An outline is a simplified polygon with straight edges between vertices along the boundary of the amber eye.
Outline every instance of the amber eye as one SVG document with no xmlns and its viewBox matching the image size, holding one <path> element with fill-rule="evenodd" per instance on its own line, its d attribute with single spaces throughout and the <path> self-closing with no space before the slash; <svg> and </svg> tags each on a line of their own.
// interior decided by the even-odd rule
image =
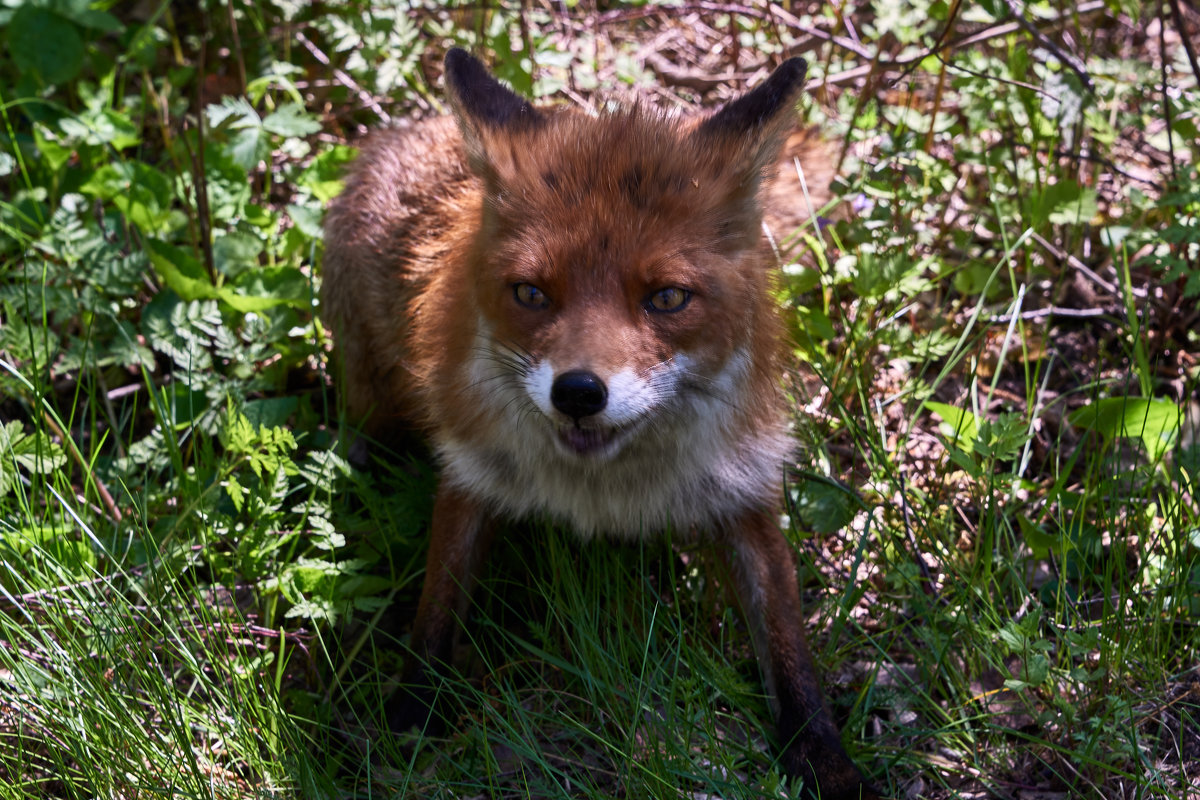
<svg viewBox="0 0 1200 800">
<path fill-rule="evenodd" d="M 650 295 L 647 304 L 649 310 L 661 312 L 672 312 L 679 311 L 687 305 L 691 297 L 691 291 L 676 287 L 668 287 L 659 290 Z"/>
<path fill-rule="evenodd" d="M 528 308 L 535 309 L 541 309 L 546 308 L 549 304 L 549 299 L 542 290 L 532 284 L 526 283 L 518 283 L 513 285 L 514 296 L 519 304 Z"/>
</svg>

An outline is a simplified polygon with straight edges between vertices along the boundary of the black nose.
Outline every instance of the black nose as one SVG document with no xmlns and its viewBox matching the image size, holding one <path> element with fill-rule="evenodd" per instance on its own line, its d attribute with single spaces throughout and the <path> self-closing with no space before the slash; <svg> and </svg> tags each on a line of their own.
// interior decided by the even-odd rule
<svg viewBox="0 0 1200 800">
<path fill-rule="evenodd" d="M 577 421 L 585 417 L 597 414 L 605 408 L 607 400 L 607 389 L 602 380 L 593 373 L 583 370 L 572 370 L 564 373 L 556 377 L 551 388 L 551 401 L 556 409 Z"/>
</svg>

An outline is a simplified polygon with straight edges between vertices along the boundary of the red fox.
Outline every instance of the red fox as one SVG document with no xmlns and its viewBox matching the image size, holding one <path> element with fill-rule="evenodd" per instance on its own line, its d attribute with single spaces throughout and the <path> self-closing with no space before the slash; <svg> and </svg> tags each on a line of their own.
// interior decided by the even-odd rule
<svg viewBox="0 0 1200 800">
<path fill-rule="evenodd" d="M 430 719 L 435 677 L 448 661 L 496 520 L 536 517 L 560 522 L 587 538 L 598 534 L 632 539 L 670 528 L 677 535 L 707 536 L 727 549 L 777 722 L 782 767 L 823 799 L 877 797 L 845 752 L 820 690 L 806 641 L 792 550 L 779 529 L 783 468 L 793 448 L 780 384 L 784 330 L 771 290 L 770 252 L 762 228 L 767 183 L 795 126 L 794 107 L 807 67 L 798 57 L 784 62 L 763 84 L 709 116 L 673 116 L 639 105 L 597 114 L 539 109 L 498 82 L 475 57 L 455 48 L 445 57 L 445 81 L 453 114 L 371 135 L 327 215 L 322 308 L 339 344 L 346 415 L 371 439 L 395 442 L 414 429 L 430 441 L 440 467 L 425 581 L 413 627 L 403 692 L 388 714 L 394 730 Z"/>
</svg>

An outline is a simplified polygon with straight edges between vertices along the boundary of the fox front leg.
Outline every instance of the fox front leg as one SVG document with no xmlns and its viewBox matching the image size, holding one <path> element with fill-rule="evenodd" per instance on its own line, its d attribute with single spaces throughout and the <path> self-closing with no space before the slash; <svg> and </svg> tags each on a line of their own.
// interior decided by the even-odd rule
<svg viewBox="0 0 1200 800">
<path fill-rule="evenodd" d="M 865 780 L 842 746 L 839 733 L 824 700 L 804 632 L 797 577 L 791 549 L 770 512 L 750 512 L 728 531 L 734 555 L 733 570 L 739 599 L 754 639 L 754 647 L 776 718 L 782 766 L 791 777 L 804 779 L 806 791 L 822 800 L 877 800 L 880 796 Z"/>
<path fill-rule="evenodd" d="M 436 493 L 425 579 L 411 635 L 410 647 L 412 654 L 406 661 L 400 689 L 387 706 L 387 722 L 392 732 L 401 732 L 413 727 L 435 734 L 444 730 L 445 721 L 437 706 L 437 685 L 448 670 L 456 639 L 468 613 L 472 591 L 487 553 L 493 529 L 491 517 L 470 496 L 443 484 Z"/>
</svg>

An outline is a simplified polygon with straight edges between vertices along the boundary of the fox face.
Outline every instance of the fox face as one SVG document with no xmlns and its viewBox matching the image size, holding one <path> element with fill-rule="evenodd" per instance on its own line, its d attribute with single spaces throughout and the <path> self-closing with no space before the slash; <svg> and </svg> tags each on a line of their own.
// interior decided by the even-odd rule
<svg viewBox="0 0 1200 800">
<path fill-rule="evenodd" d="M 495 251 L 482 260 L 477 280 L 480 317 L 495 348 L 510 343 L 529 401 L 554 432 L 559 451 L 570 463 L 618 459 L 625 445 L 664 412 L 684 413 L 683 400 L 720 381 L 729 401 L 745 382 L 745 369 L 738 370 L 734 354 L 750 346 L 736 320 L 755 315 L 754 298 L 764 273 L 756 264 L 739 273 L 741 252 L 720 252 L 720 221 L 712 218 L 697 180 L 685 172 L 663 177 L 659 186 L 647 187 L 643 162 L 618 167 L 625 173 L 614 183 L 573 174 L 571 184 L 544 173 L 541 197 L 533 200 L 527 191 L 505 187 L 489 211 L 500 234 Z M 612 144 L 597 136 L 567 157 L 601 169 L 615 161 Z M 666 136 L 650 140 L 661 147 Z"/>
<path fill-rule="evenodd" d="M 492 78 L 481 64 L 462 50 L 450 50 L 444 66 L 452 115 L 373 134 L 327 215 L 322 307 L 339 346 L 346 413 L 367 436 L 390 443 L 409 425 L 431 441 L 440 466 L 425 577 L 401 690 L 387 708 L 393 730 L 440 728 L 437 690 L 497 520 L 541 516 L 563 522 L 585 537 L 603 533 L 629 538 L 666 529 L 682 534 L 700 531 L 724 550 L 776 715 L 781 767 L 824 799 L 879 798 L 845 753 L 820 690 L 806 642 L 791 546 L 778 528 L 783 467 L 789 458 L 788 411 L 780 390 L 782 327 L 771 292 L 768 252 L 762 233 L 763 199 L 779 188 L 765 185 L 793 125 L 792 105 L 803 84 L 804 62 L 791 58 L 755 89 L 707 117 L 674 117 L 639 106 L 593 115 L 538 110 Z"/>
<path fill-rule="evenodd" d="M 468 87 L 450 83 L 471 166 L 482 181 L 479 235 L 470 260 L 473 342 L 459 401 L 492 411 L 460 434 L 449 425 L 436 440 L 448 479 L 517 517 L 542 511 L 586 535 L 600 531 L 632 536 L 670 526 L 680 532 L 715 523 L 748 506 L 772 502 L 789 447 L 776 379 L 779 330 L 762 251 L 758 189 L 779 145 L 780 126 L 757 120 L 758 130 L 729 135 L 719 117 L 698 123 L 638 107 L 592 116 L 535 112 L 500 86 Z M 513 105 L 501 122 L 489 117 L 497 96 Z"/>
<path fill-rule="evenodd" d="M 503 344 L 504 340 L 483 336 L 472 368 L 474 385 L 489 387 L 489 402 L 497 404 L 490 436 L 465 440 L 448 437 L 438 443 L 446 481 L 484 498 L 513 518 L 544 512 L 586 537 L 599 532 L 633 537 L 669 528 L 684 536 L 695 526 L 715 524 L 749 504 L 771 504 L 790 443 L 781 424 L 739 430 L 730 410 L 740 401 L 750 363 L 744 352 L 735 352 L 713 372 L 703 371 L 685 351 L 639 369 L 625 365 L 614 368 L 585 367 L 568 352 L 562 359 L 534 356 Z"/>
</svg>

